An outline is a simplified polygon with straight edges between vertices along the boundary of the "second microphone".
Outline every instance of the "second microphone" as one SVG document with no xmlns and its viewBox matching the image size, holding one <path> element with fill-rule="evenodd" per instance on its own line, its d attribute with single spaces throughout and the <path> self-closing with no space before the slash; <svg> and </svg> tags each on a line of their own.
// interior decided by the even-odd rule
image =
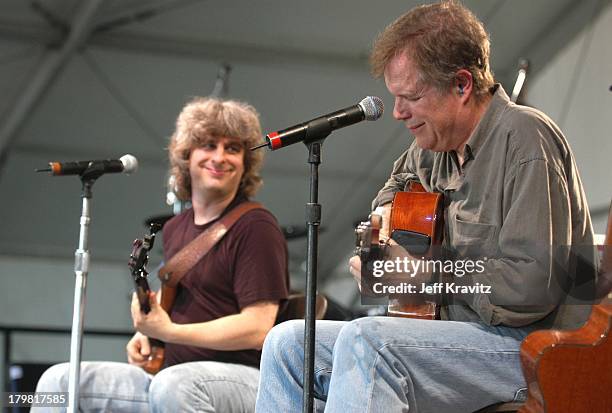
<svg viewBox="0 0 612 413">
<path fill-rule="evenodd" d="M 275 150 L 299 142 L 307 143 L 325 138 L 334 130 L 348 126 L 365 120 L 372 121 L 379 119 L 383 113 L 384 107 L 383 101 L 379 98 L 374 96 L 368 96 L 355 105 L 345 108 L 279 131 L 268 134 L 265 138 L 266 142 L 252 149 L 256 149 L 261 147 L 266 146 L 271 150 Z"/>
</svg>

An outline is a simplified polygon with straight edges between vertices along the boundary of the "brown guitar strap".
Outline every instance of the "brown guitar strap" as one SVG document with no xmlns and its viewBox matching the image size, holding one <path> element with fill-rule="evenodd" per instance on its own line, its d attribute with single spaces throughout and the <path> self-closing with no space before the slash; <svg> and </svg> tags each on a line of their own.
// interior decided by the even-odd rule
<svg viewBox="0 0 612 413">
<path fill-rule="evenodd" d="M 247 201 L 240 204 L 227 213 L 218 221 L 189 243 L 169 260 L 159 271 L 158 275 L 163 285 L 168 287 L 175 288 L 179 282 L 192 267 L 204 257 L 215 244 L 220 241 L 236 221 L 247 212 L 254 209 L 263 209 L 262 205 L 256 202 Z"/>
</svg>

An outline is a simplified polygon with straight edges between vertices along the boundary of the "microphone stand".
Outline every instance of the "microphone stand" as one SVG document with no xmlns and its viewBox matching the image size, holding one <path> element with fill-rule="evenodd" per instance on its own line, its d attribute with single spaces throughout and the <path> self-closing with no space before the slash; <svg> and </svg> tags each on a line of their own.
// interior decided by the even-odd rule
<svg viewBox="0 0 612 413">
<path fill-rule="evenodd" d="M 82 347 L 83 325 L 85 306 L 85 297 L 87 277 L 89 270 L 90 257 L 88 247 L 88 235 L 90 219 L 90 201 L 92 197 L 92 187 L 95 182 L 104 172 L 102 165 L 94 162 L 91 167 L 87 168 L 80 176 L 82 183 L 82 212 L 80 220 L 80 227 L 78 248 L 75 252 L 75 285 L 71 337 L 69 371 L 69 398 L 67 411 L 71 413 L 78 412 L 80 372 L 80 367 Z"/>
<path fill-rule="evenodd" d="M 314 394 L 314 368 L 315 320 L 317 285 L 318 236 L 321 219 L 321 206 L 318 202 L 318 168 L 321 161 L 321 152 L 322 140 L 306 144 L 309 151 L 308 163 L 310 164 L 310 199 L 306 206 L 307 236 L 306 294 L 306 305 L 304 339 L 304 363 L 303 394 L 303 413 L 309 413 L 313 412 Z"/>
<path fill-rule="evenodd" d="M 318 201 L 318 168 L 321 162 L 321 149 L 323 141 L 332 131 L 331 124 L 324 119 L 309 121 L 308 128 L 308 134 L 304 142 L 309 151 L 308 162 L 310 166 L 310 199 L 306 205 L 307 237 L 306 295 L 306 304 L 304 338 L 304 366 L 303 389 L 303 413 L 312 413 L 314 405 L 314 356 L 317 282 L 318 239 L 322 208 Z"/>
<path fill-rule="evenodd" d="M 306 130 L 306 136 L 301 140 L 309 150 L 308 162 L 310 166 L 310 199 L 306 205 L 307 241 L 306 290 L 304 342 L 303 389 L 303 413 L 312 413 L 314 405 L 314 358 L 316 308 L 318 239 L 322 208 L 318 201 L 318 168 L 321 162 L 321 149 L 324 139 L 329 136 L 335 126 L 325 116 L 312 120 L 301 126 Z M 271 140 L 250 149 L 255 150 L 266 146 L 272 149 Z M 294 140 L 287 144 L 295 143 L 300 140 Z"/>
</svg>

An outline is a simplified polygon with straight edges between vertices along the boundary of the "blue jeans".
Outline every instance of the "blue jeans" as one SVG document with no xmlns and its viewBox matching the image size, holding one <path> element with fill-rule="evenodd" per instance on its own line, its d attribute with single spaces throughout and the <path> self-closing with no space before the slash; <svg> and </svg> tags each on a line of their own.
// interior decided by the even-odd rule
<svg viewBox="0 0 612 413">
<path fill-rule="evenodd" d="M 519 345 L 529 331 L 513 328 L 487 326 L 476 323 L 422 320 L 386 317 L 368 317 L 349 322 L 317 321 L 316 333 L 314 380 L 315 406 L 317 411 L 348 413 L 359 412 L 402 412 L 451 413 L 472 412 L 496 402 L 522 400 L 525 394 L 525 384 L 519 360 Z M 266 338 L 261 363 L 261 383 L 257 397 L 256 411 L 260 413 L 281 412 L 300 412 L 302 404 L 304 320 L 292 320 L 274 327 Z"/>
<path fill-rule="evenodd" d="M 126 363 L 106 362 L 81 362 L 80 395 L 80 411 L 88 412 L 250 412 L 254 411 L 259 371 L 255 368 L 237 364 L 204 361 L 180 364 L 164 369 L 154 376 L 150 375 L 140 368 Z M 36 392 L 51 392 L 68 391 L 68 362 L 50 367 L 43 375 L 37 385 Z M 65 409 L 33 408 L 31 412 L 65 411 Z"/>
</svg>

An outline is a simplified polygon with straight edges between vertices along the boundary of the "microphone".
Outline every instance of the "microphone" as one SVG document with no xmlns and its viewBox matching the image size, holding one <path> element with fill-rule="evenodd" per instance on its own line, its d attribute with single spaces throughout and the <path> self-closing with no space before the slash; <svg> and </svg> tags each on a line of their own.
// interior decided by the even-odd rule
<svg viewBox="0 0 612 413">
<path fill-rule="evenodd" d="M 129 174 L 136 171 L 138 167 L 138 161 L 133 155 L 127 154 L 118 159 L 116 159 L 81 161 L 71 162 L 49 162 L 49 167 L 47 168 L 36 169 L 35 172 L 51 172 L 51 175 L 57 176 L 64 175 L 82 175 L 85 171 L 94 169 L 101 174 L 108 173 L 116 173 L 123 172 Z"/>
<path fill-rule="evenodd" d="M 289 145 L 299 142 L 308 143 L 325 138 L 333 131 L 365 120 L 372 121 L 379 119 L 384 111 L 384 105 L 382 100 L 378 97 L 372 96 L 368 96 L 355 105 L 333 112 L 311 120 L 276 132 L 269 133 L 265 138 L 265 143 L 250 149 L 255 150 L 260 148 L 266 146 L 271 150 L 276 150 Z"/>
</svg>

